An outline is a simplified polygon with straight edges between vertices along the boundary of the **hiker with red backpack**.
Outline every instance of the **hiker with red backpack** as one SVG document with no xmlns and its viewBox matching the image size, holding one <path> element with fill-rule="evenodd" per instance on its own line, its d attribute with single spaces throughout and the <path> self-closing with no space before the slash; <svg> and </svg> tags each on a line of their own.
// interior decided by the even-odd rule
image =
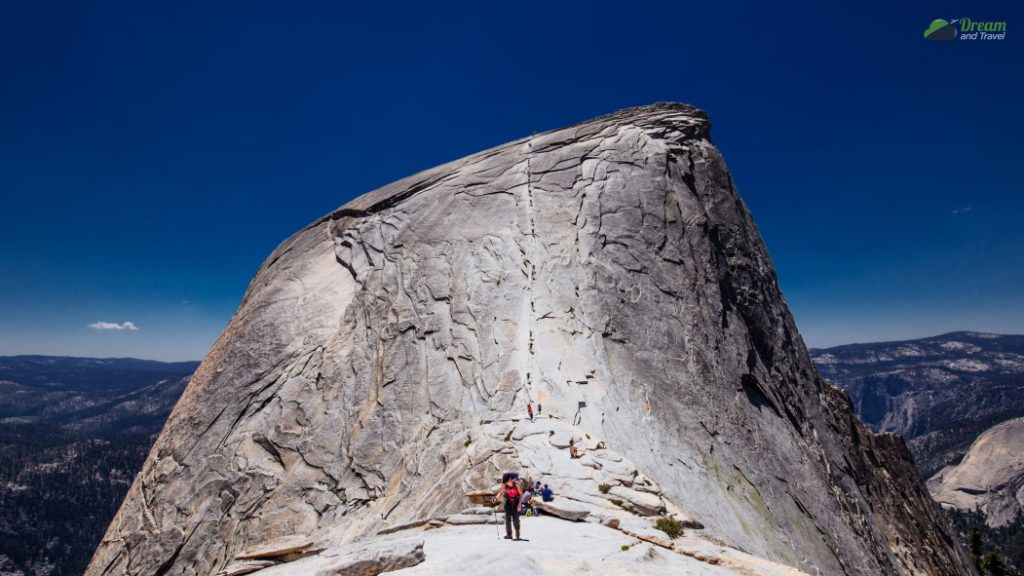
<svg viewBox="0 0 1024 576">
<path fill-rule="evenodd" d="M 505 473 L 503 476 L 501 490 L 497 497 L 503 498 L 505 519 L 506 534 L 505 539 L 513 539 L 513 534 L 512 530 L 514 525 L 515 531 L 515 540 L 520 540 L 520 512 L 522 504 L 523 492 L 518 480 L 517 474 L 513 473 Z"/>
<path fill-rule="evenodd" d="M 534 420 L 534 413 L 532 405 L 533 404 L 528 402 L 527 410 L 529 418 L 531 422 Z"/>
</svg>

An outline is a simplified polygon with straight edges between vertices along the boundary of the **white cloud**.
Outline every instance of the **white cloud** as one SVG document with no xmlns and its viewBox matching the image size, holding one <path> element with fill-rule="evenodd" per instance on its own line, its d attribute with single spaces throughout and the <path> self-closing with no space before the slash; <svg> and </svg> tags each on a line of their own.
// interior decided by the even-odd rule
<svg viewBox="0 0 1024 576">
<path fill-rule="evenodd" d="M 963 207 L 955 208 L 952 212 L 953 215 L 956 215 L 968 213 L 972 211 L 972 206 L 965 206 Z"/>
<path fill-rule="evenodd" d="M 139 329 L 132 321 L 126 321 L 121 324 L 109 322 L 100 321 L 88 325 L 88 327 L 97 330 L 116 330 L 120 331 L 122 330 L 135 331 Z"/>
</svg>

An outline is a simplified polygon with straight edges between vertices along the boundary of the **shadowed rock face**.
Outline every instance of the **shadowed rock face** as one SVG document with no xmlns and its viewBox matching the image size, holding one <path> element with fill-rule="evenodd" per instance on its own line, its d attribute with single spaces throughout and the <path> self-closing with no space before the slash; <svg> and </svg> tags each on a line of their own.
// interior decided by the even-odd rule
<svg viewBox="0 0 1024 576">
<path fill-rule="evenodd" d="M 517 469 L 552 482 L 565 498 L 601 508 L 605 483 L 638 503 L 693 517 L 715 538 L 752 554 L 822 574 L 967 574 L 972 573 L 916 474 L 900 439 L 873 435 L 857 422 L 845 394 L 818 378 L 778 288 L 771 261 L 710 137 L 706 115 L 690 106 L 661 104 L 621 112 L 511 143 L 415 175 L 358 198 L 288 239 L 271 255 L 252 281 L 237 314 L 191 380 L 86 574 L 212 574 L 246 548 L 282 535 L 305 534 L 341 541 L 369 536 L 387 527 L 457 512 L 468 504 L 463 495 L 492 486 L 502 470 Z M 571 437 L 585 449 L 584 458 L 570 461 L 565 447 Z M 524 422 L 527 400 L 543 407 L 538 423 Z"/>
</svg>

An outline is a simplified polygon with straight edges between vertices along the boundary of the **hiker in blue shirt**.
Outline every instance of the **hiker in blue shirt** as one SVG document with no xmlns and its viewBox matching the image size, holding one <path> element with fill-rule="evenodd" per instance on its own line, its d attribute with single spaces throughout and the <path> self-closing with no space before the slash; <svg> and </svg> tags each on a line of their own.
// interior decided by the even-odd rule
<svg viewBox="0 0 1024 576">
<path fill-rule="evenodd" d="M 545 502 L 551 502 L 553 499 L 553 493 L 549 486 L 545 484 L 543 489 L 541 492 L 542 500 Z"/>
</svg>

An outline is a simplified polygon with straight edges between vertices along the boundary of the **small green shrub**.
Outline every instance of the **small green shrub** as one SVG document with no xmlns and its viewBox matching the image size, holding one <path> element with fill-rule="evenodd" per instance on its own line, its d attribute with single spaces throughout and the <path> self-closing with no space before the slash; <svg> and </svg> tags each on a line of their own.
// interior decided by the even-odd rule
<svg viewBox="0 0 1024 576">
<path fill-rule="evenodd" d="M 622 507 L 623 501 L 619 499 L 610 499 L 609 501 L 614 505 L 621 507 Z"/>
<path fill-rule="evenodd" d="M 468 447 L 472 442 L 472 440 L 471 436 L 467 436 L 467 438 L 464 444 L 464 447 Z"/>
<path fill-rule="evenodd" d="M 656 522 L 655 527 L 665 533 L 671 539 L 676 538 L 683 534 L 683 524 L 681 521 L 667 517 L 661 517 Z"/>
<path fill-rule="evenodd" d="M 630 546 L 625 544 L 621 546 L 621 550 L 624 551 L 624 552 L 629 550 L 630 548 Z"/>
<path fill-rule="evenodd" d="M 599 487 L 599 491 L 603 494 L 607 494 L 610 490 L 611 486 L 608 484 L 600 484 Z"/>
<path fill-rule="evenodd" d="M 509 431 L 505 437 L 504 441 L 507 442 L 511 440 L 513 432 L 514 432 L 514 427 L 513 429 Z"/>
</svg>

